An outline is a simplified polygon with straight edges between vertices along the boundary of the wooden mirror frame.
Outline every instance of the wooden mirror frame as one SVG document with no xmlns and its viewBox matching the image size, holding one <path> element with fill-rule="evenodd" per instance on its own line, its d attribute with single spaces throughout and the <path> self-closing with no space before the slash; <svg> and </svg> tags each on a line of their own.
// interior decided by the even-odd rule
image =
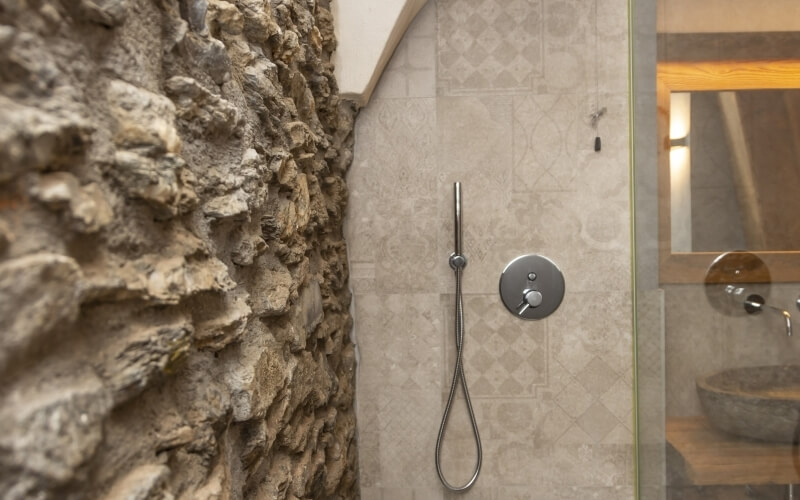
<svg viewBox="0 0 800 500">
<path fill-rule="evenodd" d="M 735 90 L 784 89 L 800 88 L 800 60 L 774 60 L 767 61 L 662 62 L 657 64 L 658 142 L 659 278 L 662 283 L 704 283 L 710 265 L 724 250 L 717 252 L 673 252 L 671 247 L 670 138 L 670 92 Z M 773 282 L 800 282 L 800 251 L 751 251 L 766 263 Z M 752 276 L 752 282 L 763 280 L 758 276 Z"/>
</svg>

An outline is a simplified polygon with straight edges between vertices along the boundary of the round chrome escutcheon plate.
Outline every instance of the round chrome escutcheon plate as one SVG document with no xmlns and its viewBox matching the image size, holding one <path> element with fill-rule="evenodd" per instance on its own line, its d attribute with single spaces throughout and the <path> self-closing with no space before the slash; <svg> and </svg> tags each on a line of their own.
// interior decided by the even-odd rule
<svg viewBox="0 0 800 500">
<path fill-rule="evenodd" d="M 514 316 L 528 320 L 537 320 L 545 318 L 555 312 L 562 302 L 565 291 L 565 281 L 562 273 L 556 264 L 549 259 L 537 254 L 528 254 L 516 258 L 507 265 L 500 276 L 499 287 L 501 298 L 505 306 Z"/>
</svg>

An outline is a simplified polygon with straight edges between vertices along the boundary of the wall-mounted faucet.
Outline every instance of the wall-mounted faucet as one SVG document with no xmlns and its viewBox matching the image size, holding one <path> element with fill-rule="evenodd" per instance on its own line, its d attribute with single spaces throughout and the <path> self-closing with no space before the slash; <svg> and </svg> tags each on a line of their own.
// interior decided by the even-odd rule
<svg viewBox="0 0 800 500">
<path fill-rule="evenodd" d="M 789 312 L 780 308 L 766 304 L 764 299 L 762 296 L 755 294 L 751 294 L 744 300 L 744 308 L 748 313 L 753 314 L 763 311 L 765 308 L 773 310 L 779 313 L 783 316 L 785 321 L 786 335 L 791 337 L 792 333 L 792 325 L 791 316 Z M 798 299 L 798 308 L 800 308 L 800 299 Z"/>
</svg>

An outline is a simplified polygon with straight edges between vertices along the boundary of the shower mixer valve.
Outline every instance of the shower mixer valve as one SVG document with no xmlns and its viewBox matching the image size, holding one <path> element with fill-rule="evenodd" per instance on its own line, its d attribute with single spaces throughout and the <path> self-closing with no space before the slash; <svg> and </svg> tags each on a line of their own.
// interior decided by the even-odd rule
<svg viewBox="0 0 800 500">
<path fill-rule="evenodd" d="M 563 275 L 558 267 L 548 258 L 534 254 L 519 256 L 508 264 L 501 275 L 499 286 L 501 298 L 506 308 L 517 317 L 528 320 L 536 320 L 544 318 L 553 313 L 559 306 L 563 299 L 565 288 Z"/>
</svg>

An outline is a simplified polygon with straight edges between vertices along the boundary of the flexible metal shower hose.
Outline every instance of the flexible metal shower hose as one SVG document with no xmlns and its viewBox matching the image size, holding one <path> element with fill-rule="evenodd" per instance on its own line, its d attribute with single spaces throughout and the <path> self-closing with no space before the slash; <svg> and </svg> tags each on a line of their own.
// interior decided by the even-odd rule
<svg viewBox="0 0 800 500">
<path fill-rule="evenodd" d="M 452 491 L 464 491 L 470 488 L 476 481 L 482 465 L 482 448 L 477 424 L 468 390 L 463 367 L 464 322 L 462 291 L 462 279 L 463 267 L 454 267 L 456 282 L 455 331 L 457 353 L 454 372 L 447 403 L 445 408 L 436 443 L 436 464 L 437 472 L 442 483 L 446 488 Z M 469 481 L 463 486 L 453 486 L 445 479 L 441 465 L 441 448 L 459 379 L 462 386 L 476 443 L 477 455 L 477 463 L 474 473 Z"/>
</svg>

